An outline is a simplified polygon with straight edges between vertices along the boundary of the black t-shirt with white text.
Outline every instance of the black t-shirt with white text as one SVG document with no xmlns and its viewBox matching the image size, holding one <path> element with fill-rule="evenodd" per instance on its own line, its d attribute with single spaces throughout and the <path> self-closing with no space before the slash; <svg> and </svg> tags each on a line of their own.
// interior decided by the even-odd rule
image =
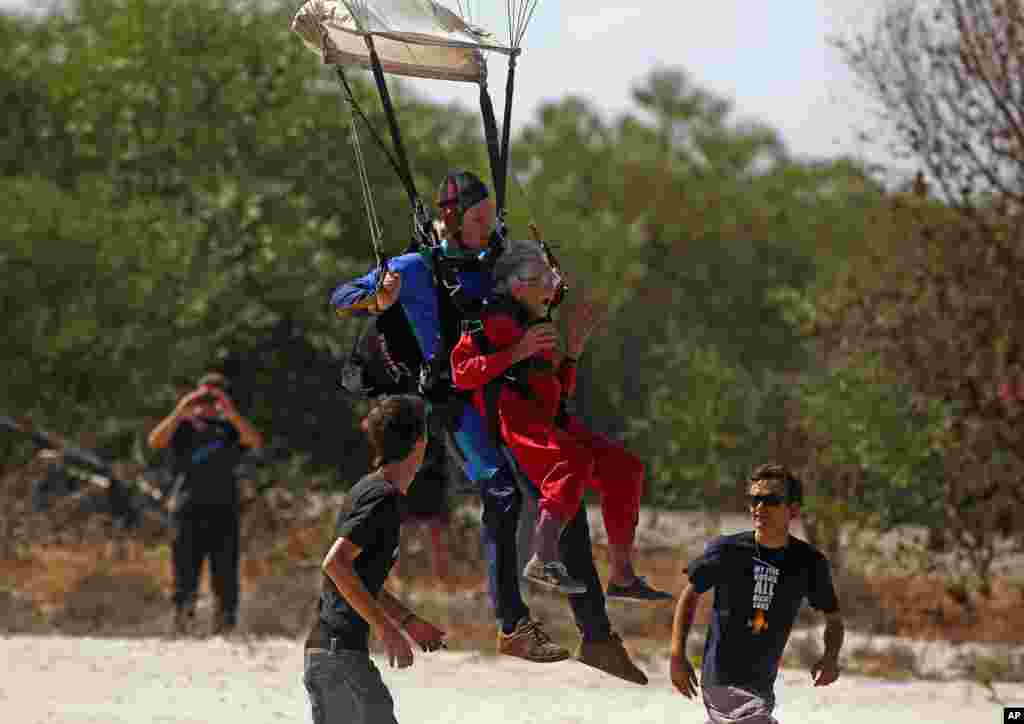
<svg viewBox="0 0 1024 724">
<path fill-rule="evenodd" d="M 339 515 L 336 530 L 336 538 L 346 538 L 362 550 L 354 561 L 354 571 L 372 597 L 377 596 L 398 557 L 401 517 L 398 488 L 390 482 L 377 478 L 365 477 L 351 489 L 346 506 Z M 341 594 L 329 577 L 325 575 L 319 605 L 319 614 L 313 636 L 318 639 L 335 637 L 339 648 L 351 650 L 368 651 L 369 625 Z"/>
<path fill-rule="evenodd" d="M 181 420 L 172 436 L 170 447 L 173 452 L 175 474 L 183 477 L 178 493 L 181 499 L 177 508 L 180 513 L 196 506 L 239 506 L 239 494 L 235 470 L 241 459 L 244 449 L 240 442 L 240 434 L 236 427 L 225 419 L 204 417 Z"/>
<path fill-rule="evenodd" d="M 802 601 L 806 598 L 812 607 L 828 614 L 839 610 L 828 561 L 822 553 L 803 540 L 790 536 L 788 544 L 781 548 L 756 547 L 753 531 L 716 538 L 707 545 L 703 554 L 686 567 L 690 582 L 698 594 L 715 588 L 711 623 L 705 645 L 702 669 L 702 685 L 724 686 L 732 685 L 771 697 L 781 657 Z"/>
</svg>

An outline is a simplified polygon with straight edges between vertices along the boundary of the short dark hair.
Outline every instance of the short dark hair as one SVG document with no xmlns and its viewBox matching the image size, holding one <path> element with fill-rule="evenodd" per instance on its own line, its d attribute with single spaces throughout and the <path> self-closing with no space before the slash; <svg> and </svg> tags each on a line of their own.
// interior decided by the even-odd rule
<svg viewBox="0 0 1024 724">
<path fill-rule="evenodd" d="M 748 488 L 756 482 L 761 481 L 773 481 L 778 480 L 783 482 L 785 486 L 785 493 L 788 503 L 803 504 L 803 482 L 793 474 L 786 466 L 773 463 L 758 465 L 752 472 L 747 481 Z"/>
<path fill-rule="evenodd" d="M 385 464 L 402 460 L 410 454 L 418 441 L 426 432 L 426 405 L 423 399 L 412 395 L 393 395 L 384 397 L 377 401 L 361 423 L 361 427 L 367 438 L 371 451 L 371 465 L 375 468 Z"/>
</svg>

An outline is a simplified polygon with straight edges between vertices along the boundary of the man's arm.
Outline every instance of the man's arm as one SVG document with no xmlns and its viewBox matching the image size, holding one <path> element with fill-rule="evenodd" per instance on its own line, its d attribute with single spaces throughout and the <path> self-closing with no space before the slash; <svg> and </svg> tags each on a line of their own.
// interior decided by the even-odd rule
<svg viewBox="0 0 1024 724">
<path fill-rule="evenodd" d="M 331 296 L 331 304 L 339 316 L 362 316 L 366 314 L 378 315 L 385 311 L 398 300 L 401 292 L 401 274 L 396 270 L 388 269 L 379 285 L 379 270 L 375 269 L 369 273 L 350 282 L 337 287 Z"/>
<path fill-rule="evenodd" d="M 167 448 L 182 418 L 179 412 L 175 410 L 161 421 L 150 433 L 147 439 L 149 446 L 155 450 L 161 450 Z"/>
<path fill-rule="evenodd" d="M 369 313 L 376 313 L 376 299 L 375 294 L 378 284 L 378 270 L 374 269 L 370 273 L 338 286 L 331 294 L 330 303 L 339 315 L 349 315 L 359 316 Z"/>
<path fill-rule="evenodd" d="M 444 640 L 445 632 L 421 618 L 403 604 L 392 594 L 386 588 L 382 588 L 378 596 L 378 600 L 386 614 L 400 627 L 404 629 L 421 647 L 425 651 L 434 651 L 445 646 Z"/>
<path fill-rule="evenodd" d="M 251 423 L 232 408 L 232 412 L 225 412 L 225 418 L 239 431 L 240 443 L 243 446 L 250 449 L 261 449 L 264 445 L 264 439 L 262 433 L 256 428 Z"/>
<path fill-rule="evenodd" d="M 261 449 L 265 443 L 262 433 L 240 414 L 232 401 L 220 387 L 210 388 L 210 393 L 217 397 L 217 405 L 227 421 L 231 423 L 238 431 L 241 445 L 250 449 Z"/>
<path fill-rule="evenodd" d="M 677 603 L 673 621 L 670 656 L 671 679 L 678 691 L 688 698 L 694 697 L 697 692 L 697 683 L 696 674 L 692 665 L 686 656 L 686 644 L 693 622 L 701 593 L 697 592 L 692 583 L 688 583 Z"/>
<path fill-rule="evenodd" d="M 453 349 L 451 356 L 451 371 L 453 385 L 458 389 L 471 390 L 481 387 L 499 376 L 520 360 L 519 352 L 514 345 L 488 355 L 482 355 L 471 334 L 463 334 L 459 341 Z"/>
<path fill-rule="evenodd" d="M 322 562 L 322 570 L 332 581 L 341 595 L 371 627 L 382 641 L 388 651 L 391 664 L 403 668 L 413 664 L 413 655 L 411 649 L 399 630 L 387 614 L 384 605 L 371 595 L 355 571 L 354 562 L 362 549 L 346 537 L 338 537 Z"/>
<path fill-rule="evenodd" d="M 496 314 L 484 320 L 485 333 L 497 351 L 487 355 L 482 355 L 471 334 L 464 334 L 451 353 L 452 382 L 458 389 L 471 390 L 483 386 L 507 371 L 509 367 L 538 353 L 554 347 L 557 337 L 552 324 L 533 325 L 524 331 L 509 315 Z"/>
<path fill-rule="evenodd" d="M 814 686 L 826 686 L 837 680 L 840 674 L 838 659 L 844 639 L 844 623 L 840 612 L 837 610 L 826 614 L 826 621 L 824 633 L 824 643 L 825 651 L 823 656 L 811 669 L 811 674 L 814 681 Z"/>
</svg>

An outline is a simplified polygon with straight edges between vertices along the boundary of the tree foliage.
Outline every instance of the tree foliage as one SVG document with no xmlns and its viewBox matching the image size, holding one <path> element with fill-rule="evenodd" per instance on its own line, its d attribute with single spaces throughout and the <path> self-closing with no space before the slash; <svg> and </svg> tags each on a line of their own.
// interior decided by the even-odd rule
<svg viewBox="0 0 1024 724">
<path fill-rule="evenodd" d="M 874 35 L 846 43 L 849 62 L 881 102 L 897 133 L 898 148 L 924 170 L 913 194 L 896 194 L 887 208 L 873 217 L 863 254 L 856 256 L 817 310 L 816 331 L 834 358 L 876 355 L 886 378 L 905 385 L 919 398 L 938 401 L 947 412 L 945 424 L 934 436 L 942 457 L 946 532 L 982 578 L 988 574 L 1002 536 L 1024 537 L 1024 530 L 1014 513 L 1024 501 L 1020 485 L 1024 464 L 1020 401 L 1013 392 L 1000 394 L 1002 385 L 1014 387 L 1024 371 L 1021 269 L 1024 251 L 1020 204 L 1024 190 L 1024 157 L 1020 143 L 1024 105 L 1020 69 L 1024 54 L 1019 38 L 1024 22 L 1019 1 L 942 0 L 929 7 L 894 2 L 880 20 Z"/>
</svg>

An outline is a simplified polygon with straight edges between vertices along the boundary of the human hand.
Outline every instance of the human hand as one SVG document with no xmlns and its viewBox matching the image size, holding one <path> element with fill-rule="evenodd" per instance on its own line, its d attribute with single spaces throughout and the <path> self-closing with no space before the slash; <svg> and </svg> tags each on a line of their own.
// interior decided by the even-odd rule
<svg viewBox="0 0 1024 724">
<path fill-rule="evenodd" d="M 238 414 L 233 402 L 222 388 L 214 386 L 207 388 L 209 394 L 213 396 L 215 400 L 215 407 L 223 413 L 227 417 L 232 417 Z"/>
<path fill-rule="evenodd" d="M 413 652 L 408 642 L 397 627 L 388 622 L 378 630 L 378 635 L 387 650 L 390 666 L 400 668 L 407 668 L 413 664 Z"/>
<path fill-rule="evenodd" d="M 584 348 L 590 337 L 603 320 L 605 312 L 592 302 L 582 302 L 575 305 L 569 310 L 567 324 L 568 324 L 566 352 L 570 357 L 577 359 L 582 355 Z"/>
<path fill-rule="evenodd" d="M 419 644 L 423 651 L 432 652 L 442 648 L 446 648 L 445 637 L 445 632 L 432 624 L 415 616 L 405 626 L 406 632 Z"/>
<path fill-rule="evenodd" d="M 174 411 L 179 415 L 186 413 L 190 407 L 198 403 L 204 398 L 210 396 L 210 390 L 206 387 L 200 387 L 184 395 L 178 402 Z"/>
<path fill-rule="evenodd" d="M 835 659 L 823 657 L 811 667 L 811 676 L 814 682 L 815 687 L 822 686 L 826 686 L 834 682 L 839 678 L 840 672 L 838 663 Z"/>
<path fill-rule="evenodd" d="M 530 327 L 516 345 L 516 356 L 517 360 L 527 359 L 539 353 L 552 350 L 557 346 L 558 334 L 553 324 L 549 323 L 541 323 Z"/>
<path fill-rule="evenodd" d="M 388 271 L 385 274 L 379 289 L 376 294 L 376 310 L 380 313 L 385 311 L 397 301 L 399 297 L 401 288 L 401 275 L 395 272 Z"/>
<path fill-rule="evenodd" d="M 696 673 L 691 663 L 687 657 L 683 656 L 672 656 L 670 662 L 670 674 L 672 683 L 680 693 L 688 698 L 693 698 L 696 696 L 698 687 Z"/>
</svg>

